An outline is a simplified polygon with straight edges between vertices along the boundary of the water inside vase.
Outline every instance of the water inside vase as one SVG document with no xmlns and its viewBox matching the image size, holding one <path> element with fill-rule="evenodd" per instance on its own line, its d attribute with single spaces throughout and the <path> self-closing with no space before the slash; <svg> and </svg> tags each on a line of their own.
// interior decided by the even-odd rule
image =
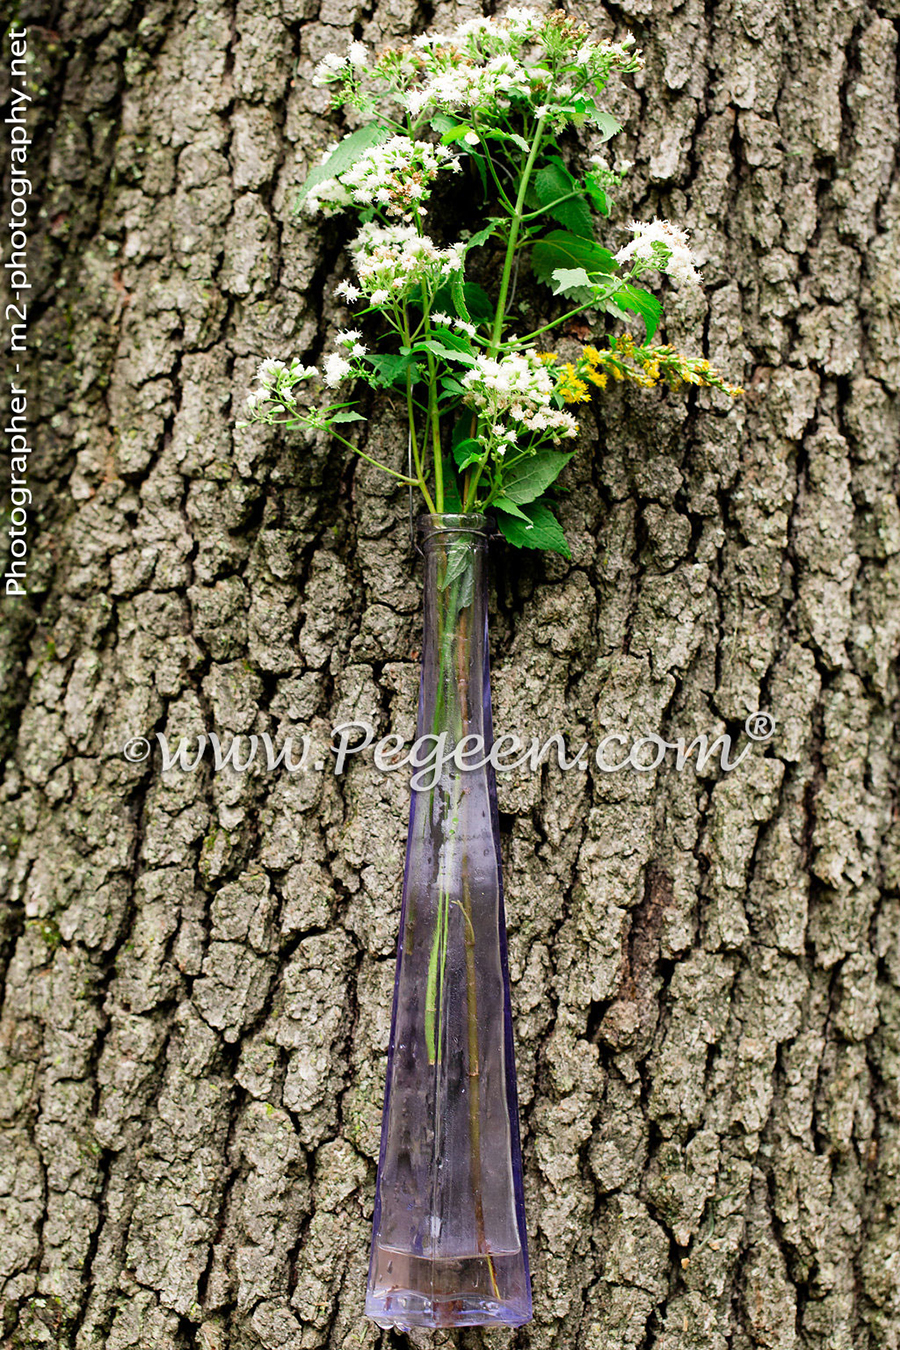
<svg viewBox="0 0 900 1350">
<path fill-rule="evenodd" d="M 482 1324 L 495 1320 L 506 1325 L 529 1319 L 524 1304 L 527 1300 L 521 1250 L 465 1253 L 435 1258 L 376 1243 L 366 1313 L 381 1327 L 450 1327 Z"/>
</svg>

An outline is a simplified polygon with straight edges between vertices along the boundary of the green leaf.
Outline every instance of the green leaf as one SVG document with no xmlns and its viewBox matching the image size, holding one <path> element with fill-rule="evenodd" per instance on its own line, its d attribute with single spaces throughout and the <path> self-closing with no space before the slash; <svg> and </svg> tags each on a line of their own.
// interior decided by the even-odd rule
<svg viewBox="0 0 900 1350">
<path fill-rule="evenodd" d="M 565 167 L 561 160 L 554 157 L 549 163 L 535 174 L 535 188 L 539 202 L 553 218 L 557 220 L 576 236 L 593 241 L 594 230 L 590 210 L 583 196 L 572 197 L 555 205 L 553 203 L 575 191 L 580 191 L 580 186 Z"/>
<path fill-rule="evenodd" d="M 494 319 L 494 305 L 486 291 L 476 283 L 468 282 L 462 283 L 462 293 L 466 312 L 461 314 L 456 285 L 460 280 L 460 274 L 456 273 L 451 279 L 450 283 L 439 288 L 431 301 L 431 312 L 448 312 L 455 310 L 459 317 L 477 323 L 481 323 Z"/>
<path fill-rule="evenodd" d="M 453 128 L 457 124 L 456 119 L 442 112 L 436 112 L 430 121 L 430 126 L 441 135 Z"/>
<path fill-rule="evenodd" d="M 598 111 L 592 114 L 591 119 L 600 130 L 602 141 L 605 142 L 622 130 L 622 125 L 610 114 L 602 111 Z"/>
<path fill-rule="evenodd" d="M 615 304 L 638 314 L 645 322 L 647 341 L 651 340 L 656 332 L 662 313 L 662 306 L 657 298 L 642 288 L 626 284 L 617 290 L 612 298 Z"/>
<path fill-rule="evenodd" d="M 415 350 L 426 350 L 444 359 L 468 366 L 474 366 L 475 360 L 467 343 L 463 340 L 459 346 L 456 345 L 455 335 L 441 329 L 442 340 L 427 339 L 418 344 Z"/>
<path fill-rule="evenodd" d="M 469 549 L 465 547 L 459 547 L 455 552 L 451 552 L 447 562 L 446 568 L 438 583 L 440 589 L 446 589 L 465 572 L 471 561 L 471 555 Z"/>
<path fill-rule="evenodd" d="M 451 275 L 450 288 L 453 305 L 458 317 L 466 321 L 470 321 L 470 315 L 466 302 L 464 285 L 461 272 L 456 272 Z"/>
<path fill-rule="evenodd" d="M 364 422 L 367 419 L 359 413 L 351 410 L 344 410 L 336 413 L 330 419 L 332 423 Z"/>
<path fill-rule="evenodd" d="M 442 144 L 446 145 L 454 143 L 461 139 L 473 129 L 468 123 L 460 123 L 445 131 L 441 138 Z"/>
<path fill-rule="evenodd" d="M 531 525 L 530 517 L 511 499 L 502 494 L 493 500 L 491 504 L 493 508 L 515 518 L 522 520 L 529 526 Z"/>
<path fill-rule="evenodd" d="M 473 235 L 466 244 L 466 255 L 475 248 L 483 246 L 495 231 L 495 227 L 499 223 L 497 219 L 492 219 L 490 223 L 484 228 Z"/>
<path fill-rule="evenodd" d="M 312 188 L 320 183 L 330 180 L 347 170 L 371 148 L 382 143 L 393 134 L 391 128 L 385 127 L 378 123 L 370 123 L 347 136 L 342 140 L 331 154 L 325 164 L 318 165 L 312 169 L 300 189 L 297 201 L 298 207 Z"/>
<path fill-rule="evenodd" d="M 591 288 L 591 281 L 586 271 L 582 268 L 560 268 L 553 271 L 553 293 L 576 297 L 587 288 Z"/>
<path fill-rule="evenodd" d="M 589 277 L 595 274 L 608 274 L 616 270 L 613 256 L 609 251 L 592 241 L 559 230 L 552 232 L 534 244 L 531 255 L 532 269 L 539 280 L 552 287 L 554 272 L 561 269 L 583 268 Z M 589 303 L 590 295 L 585 291 L 574 298 L 585 304 Z"/>
<path fill-rule="evenodd" d="M 498 524 L 502 533 L 509 543 L 516 547 L 523 547 L 553 551 L 567 558 L 571 557 L 562 529 L 549 506 L 542 502 L 534 502 L 527 507 L 525 512 L 530 522 L 530 527 L 513 515 L 503 512 L 498 512 Z"/>
<path fill-rule="evenodd" d="M 485 139 L 489 139 L 512 143 L 525 153 L 529 153 L 531 147 L 528 141 L 519 134 L 511 132 L 507 132 L 497 129 L 483 130 L 478 133 Z"/>
<path fill-rule="evenodd" d="M 574 453 L 549 450 L 540 450 L 534 455 L 522 460 L 512 468 L 504 478 L 503 487 L 504 495 L 521 506 L 533 501 L 541 495 L 557 478 Z"/>
<path fill-rule="evenodd" d="M 388 387 L 394 384 L 401 376 L 405 377 L 407 370 L 411 369 L 416 372 L 416 364 L 413 356 L 388 354 L 382 355 L 368 354 L 362 359 L 374 369 L 375 377 L 368 382 L 378 387 Z"/>
<path fill-rule="evenodd" d="M 585 188 L 596 210 L 606 218 L 609 214 L 609 203 L 607 195 L 594 175 L 590 173 L 585 178 Z"/>
<path fill-rule="evenodd" d="M 462 472 L 472 463 L 482 459 L 484 450 L 479 441 L 471 438 L 467 438 L 453 445 L 453 456 L 458 469 Z"/>
<path fill-rule="evenodd" d="M 446 376 L 441 379 L 442 396 L 452 397 L 456 398 L 464 394 L 466 391 L 465 387 L 457 380 L 448 376 Z"/>
<path fill-rule="evenodd" d="M 477 283 L 465 282 L 463 288 L 466 304 L 473 321 L 477 323 L 488 321 L 493 319 L 495 311 L 494 303 L 486 291 Z"/>
<path fill-rule="evenodd" d="M 446 454 L 442 456 L 444 493 L 443 509 L 445 513 L 454 514 L 462 513 L 462 503 L 457 483 L 456 473 L 454 472 L 452 460 Z"/>
<path fill-rule="evenodd" d="M 473 147 L 469 147 L 468 153 L 468 157 L 471 162 L 475 164 L 478 170 L 485 199 L 488 194 L 488 176 L 485 158 L 482 154 L 478 154 Z"/>
</svg>

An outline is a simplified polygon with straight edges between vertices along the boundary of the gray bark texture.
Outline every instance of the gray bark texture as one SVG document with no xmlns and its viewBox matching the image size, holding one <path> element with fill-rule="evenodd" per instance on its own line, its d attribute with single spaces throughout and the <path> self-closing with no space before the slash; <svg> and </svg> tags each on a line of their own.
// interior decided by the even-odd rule
<svg viewBox="0 0 900 1350">
<path fill-rule="evenodd" d="M 132 736 L 311 732 L 323 746 L 334 722 L 370 714 L 379 730 L 413 734 L 421 610 L 402 489 L 328 442 L 235 428 L 260 357 L 319 356 L 348 317 L 332 296 L 348 265 L 340 225 L 313 226 L 293 212 L 297 188 L 317 154 L 347 126 L 310 82 L 312 63 L 356 34 L 376 43 L 473 16 L 465 3 L 424 14 L 413 0 L 65 0 L 19 6 L 33 56 L 32 167 L 43 194 L 30 334 L 31 483 L 37 494 L 27 601 L 3 600 L 2 1021 L 0 1028 L 0 1272 L 5 1346 L 122 1350 L 348 1350 L 428 1341 L 380 1332 L 362 1318 L 409 787 L 359 759 L 347 773 L 180 772 L 122 756 Z M 897 0 L 626 1 L 583 12 L 603 36 L 634 32 L 648 64 L 614 93 L 634 171 L 613 223 L 661 214 L 688 226 L 704 267 L 706 293 L 668 296 L 666 335 L 746 385 L 745 399 L 611 388 L 583 435 L 561 510 L 574 561 L 496 552 L 491 606 L 496 727 L 596 743 L 606 734 L 741 734 L 748 713 L 770 709 L 779 728 L 735 769 L 559 772 L 504 778 L 499 787 L 536 1319 L 518 1332 L 437 1336 L 437 1343 L 553 1350 L 893 1350 L 900 1345 L 900 981 L 898 350 Z M 369 438 L 399 466 L 407 450 L 398 413 L 375 403 Z"/>
</svg>

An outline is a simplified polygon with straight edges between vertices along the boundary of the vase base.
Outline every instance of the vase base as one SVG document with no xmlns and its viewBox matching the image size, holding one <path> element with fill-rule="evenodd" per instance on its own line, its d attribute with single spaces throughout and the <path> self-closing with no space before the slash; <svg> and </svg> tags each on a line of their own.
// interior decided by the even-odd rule
<svg viewBox="0 0 900 1350">
<path fill-rule="evenodd" d="M 438 1259 L 424 1257 L 377 1243 L 370 1287 L 366 1301 L 366 1316 L 384 1329 L 447 1328 L 496 1325 L 520 1326 L 532 1319 L 530 1292 L 522 1251 L 481 1253 Z"/>
</svg>

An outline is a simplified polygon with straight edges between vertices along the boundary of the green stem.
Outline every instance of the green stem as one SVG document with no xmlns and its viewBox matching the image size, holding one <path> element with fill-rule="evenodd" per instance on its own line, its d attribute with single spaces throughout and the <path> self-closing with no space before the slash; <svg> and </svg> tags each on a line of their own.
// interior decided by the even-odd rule
<svg viewBox="0 0 900 1350">
<path fill-rule="evenodd" d="M 392 476 L 406 486 L 420 486 L 420 480 L 403 475 L 378 461 L 361 450 L 339 434 L 330 429 L 330 434 L 357 455 L 376 467 Z"/>
<path fill-rule="evenodd" d="M 535 133 L 519 184 L 515 208 L 510 220 L 509 235 L 488 354 L 492 358 L 496 357 L 500 347 L 512 269 L 520 226 L 524 216 L 523 210 L 533 169 L 541 147 L 545 118 L 541 117 L 537 120 Z M 488 459 L 487 451 L 481 461 L 474 467 L 463 506 L 465 512 L 471 512 L 478 485 Z"/>
<path fill-rule="evenodd" d="M 505 317 L 505 310 L 516 244 L 530 177 L 543 139 L 544 117 L 537 119 L 535 134 L 520 182 L 515 208 L 510 221 L 510 230 L 492 333 L 489 355 L 496 356 L 500 343 L 500 337 Z"/>
<path fill-rule="evenodd" d="M 429 373 L 429 417 L 431 422 L 434 463 L 435 491 L 436 508 L 438 513 L 442 513 L 444 505 L 443 471 L 439 416 L 437 407 L 436 386 L 436 365 L 432 354 L 429 350 L 427 354 L 427 360 Z"/>
<path fill-rule="evenodd" d="M 616 293 L 622 286 L 621 278 L 617 278 L 615 284 L 610 286 L 604 294 L 596 294 L 588 305 L 581 305 L 551 321 L 512 344 L 502 344 L 506 346 L 518 348 L 527 344 L 541 334 L 583 313 L 589 308 L 594 308 Z"/>
<path fill-rule="evenodd" d="M 411 372 L 407 372 L 407 408 L 410 440 L 417 477 L 417 481 L 426 503 L 429 512 L 435 515 L 436 509 L 427 487 L 422 468 L 415 428 L 415 419 L 413 405 Z"/>
<path fill-rule="evenodd" d="M 574 190 L 535 210 L 526 214 L 521 217 L 522 222 L 527 221 L 548 213 L 555 207 L 564 202 L 583 195 L 579 190 Z"/>
</svg>

